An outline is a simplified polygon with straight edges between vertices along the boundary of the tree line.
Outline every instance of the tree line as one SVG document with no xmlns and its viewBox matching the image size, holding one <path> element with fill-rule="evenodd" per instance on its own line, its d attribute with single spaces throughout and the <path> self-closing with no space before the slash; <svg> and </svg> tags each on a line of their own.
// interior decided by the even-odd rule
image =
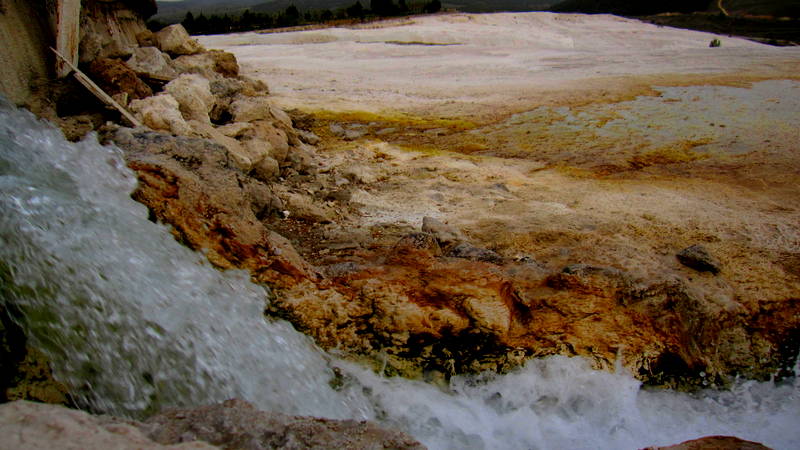
<svg viewBox="0 0 800 450">
<path fill-rule="evenodd" d="M 181 23 L 190 34 L 220 34 L 263 29 L 280 28 L 340 21 L 363 21 L 372 19 L 401 16 L 416 14 L 429 14 L 439 12 L 442 8 L 441 0 L 417 1 L 400 0 L 396 3 L 392 0 L 370 0 L 368 9 L 359 0 L 350 6 L 333 11 L 329 9 L 301 11 L 294 5 L 290 5 L 284 10 L 273 14 L 253 12 L 248 9 L 239 15 L 216 15 L 205 16 L 202 12 L 196 16 L 188 11 Z M 158 29 L 166 25 L 152 21 L 149 25 L 151 29 Z"/>
</svg>

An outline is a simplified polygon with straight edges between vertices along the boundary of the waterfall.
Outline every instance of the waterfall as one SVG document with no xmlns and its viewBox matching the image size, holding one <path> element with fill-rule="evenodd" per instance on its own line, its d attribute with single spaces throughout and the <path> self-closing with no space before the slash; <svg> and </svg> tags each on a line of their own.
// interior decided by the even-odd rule
<svg viewBox="0 0 800 450">
<path fill-rule="evenodd" d="M 94 135 L 77 144 L 67 142 L 55 128 L 1 101 L 0 112 L 0 301 L 21 312 L 19 320 L 32 344 L 52 360 L 55 376 L 70 387 L 80 404 L 97 411 L 137 418 L 168 406 L 196 406 L 238 396 L 266 410 L 334 418 L 371 419 L 409 432 L 431 448 L 487 449 L 632 448 L 670 444 L 711 434 L 734 435 L 778 448 L 800 448 L 800 384 L 795 380 L 771 382 L 738 381 L 730 391 L 707 391 L 691 394 L 645 389 L 630 374 L 593 371 L 583 359 L 560 357 L 535 360 L 508 375 L 455 376 L 446 388 L 418 381 L 381 377 L 364 368 L 327 354 L 285 322 L 265 319 L 262 313 L 270 292 L 249 282 L 248 274 L 238 271 L 221 272 L 209 266 L 204 257 L 178 244 L 165 226 L 149 222 L 146 208 L 129 198 L 136 179 L 125 165 L 119 148 L 99 145 Z"/>
</svg>

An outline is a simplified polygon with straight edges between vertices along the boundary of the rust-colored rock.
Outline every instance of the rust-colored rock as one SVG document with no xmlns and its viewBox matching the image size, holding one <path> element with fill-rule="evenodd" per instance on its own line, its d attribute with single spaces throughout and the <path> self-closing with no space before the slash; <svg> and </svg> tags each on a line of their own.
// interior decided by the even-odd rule
<svg viewBox="0 0 800 450">
<path fill-rule="evenodd" d="M 686 441 L 679 444 L 663 447 L 649 447 L 644 450 L 769 450 L 769 448 L 761 444 L 729 436 L 710 436 L 692 440 Z"/>
<path fill-rule="evenodd" d="M 137 74 L 122 61 L 117 59 L 105 58 L 97 58 L 89 65 L 89 73 L 93 80 L 107 93 L 111 95 L 126 93 L 130 99 L 142 99 L 153 95 L 151 88 L 139 78 Z"/>
<path fill-rule="evenodd" d="M 161 221 L 171 224 L 176 238 L 192 248 L 205 251 L 210 262 L 224 268 L 237 267 L 247 269 L 259 280 L 277 286 L 294 285 L 298 280 L 316 278 L 314 270 L 296 252 L 288 241 L 266 229 L 256 216 L 263 215 L 272 202 L 270 189 L 253 178 L 245 176 L 234 164 L 225 148 L 208 140 L 177 137 L 157 133 L 120 129 L 108 137 L 124 150 L 130 167 L 138 173 L 139 185 L 132 197 L 148 206 L 152 214 Z"/>
</svg>

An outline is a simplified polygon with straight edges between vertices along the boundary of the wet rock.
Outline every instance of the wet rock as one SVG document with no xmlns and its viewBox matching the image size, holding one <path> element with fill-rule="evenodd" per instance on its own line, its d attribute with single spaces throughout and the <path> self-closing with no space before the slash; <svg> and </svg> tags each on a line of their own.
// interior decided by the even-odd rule
<svg viewBox="0 0 800 450">
<path fill-rule="evenodd" d="M 322 419 L 263 412 L 258 410 L 250 403 L 240 400 L 229 400 L 220 404 L 190 409 L 168 411 L 153 417 L 140 426 L 152 439 L 161 444 L 175 444 L 189 440 L 200 440 L 225 448 L 292 448 L 321 449 L 326 448 L 423 449 L 424 447 L 405 433 L 383 429 L 370 422 L 364 421 Z"/>
<path fill-rule="evenodd" d="M 67 139 L 73 142 L 75 142 L 81 139 L 95 128 L 100 123 L 95 116 L 89 115 L 79 115 L 75 116 L 70 116 L 59 118 L 57 123 Z"/>
<path fill-rule="evenodd" d="M 122 93 L 126 93 L 130 99 L 142 99 L 153 95 L 151 88 L 139 78 L 137 74 L 121 60 L 108 58 L 96 58 L 89 66 L 88 71 L 93 81 L 107 93 L 111 95 Z"/>
<path fill-rule="evenodd" d="M 251 271 L 258 280 L 277 287 L 296 284 L 300 280 L 317 277 L 312 267 L 301 258 L 285 238 L 264 228 L 254 212 L 264 207 L 252 204 L 252 191 L 247 185 L 261 183 L 240 171 L 226 149 L 218 144 L 203 139 L 176 137 L 158 133 L 120 128 L 104 136 L 124 150 L 128 164 L 137 174 L 139 183 L 132 197 L 146 205 L 157 219 L 170 224 L 177 238 L 193 249 L 204 249 L 210 262 L 224 268 L 236 267 Z"/>
<path fill-rule="evenodd" d="M 164 90 L 178 101 L 181 113 L 186 120 L 195 120 L 204 123 L 210 123 L 209 113 L 215 103 L 215 99 L 211 93 L 209 83 L 207 79 L 198 75 L 192 74 L 184 74 L 169 83 L 165 86 Z"/>
<path fill-rule="evenodd" d="M 761 444 L 729 436 L 710 436 L 687 441 L 675 445 L 663 447 L 649 447 L 644 450 L 769 450 L 769 448 Z"/>
<path fill-rule="evenodd" d="M 178 135 L 188 136 L 192 130 L 181 114 L 179 103 L 170 94 L 162 93 L 154 96 L 139 100 L 135 100 L 130 103 L 129 107 L 132 113 L 145 125 L 154 130 L 166 131 Z"/>
<path fill-rule="evenodd" d="M 13 307 L 0 304 L 0 403 L 16 400 L 29 400 L 46 403 L 66 404 L 68 391 L 65 386 L 55 380 L 46 357 L 39 351 L 29 345 L 24 331 L 12 318 L 10 311 Z"/>
<path fill-rule="evenodd" d="M 178 73 L 172 66 L 172 61 L 170 57 L 155 47 L 142 47 L 134 49 L 130 59 L 125 63 L 140 76 L 147 77 L 155 77 L 161 79 L 172 80 L 178 77 Z"/>
<path fill-rule="evenodd" d="M 112 448 L 121 450 L 148 449 L 210 449 L 217 448 L 203 442 L 184 443 L 166 447 L 153 441 L 132 425 L 120 422 L 110 422 L 81 411 L 68 409 L 60 406 L 40 404 L 24 401 L 17 401 L 0 405 L 0 433 L 3 437 L 0 446 L 5 449 L 66 448 L 94 449 L 101 450 Z"/>
<path fill-rule="evenodd" d="M 439 243 L 443 247 L 449 247 L 457 243 L 465 240 L 462 234 L 454 228 L 432 217 L 423 217 L 422 231 L 434 235 Z"/>
<path fill-rule="evenodd" d="M 194 39 L 189 36 L 184 27 L 180 24 L 175 24 L 166 27 L 154 34 L 158 42 L 158 47 L 163 51 L 173 56 L 188 55 L 196 54 L 204 51 L 203 47 Z"/>
<path fill-rule="evenodd" d="M 218 78 L 220 75 L 229 78 L 236 78 L 239 74 L 239 68 L 238 63 L 234 55 L 230 53 L 218 50 L 212 50 L 205 52 L 181 56 L 174 59 L 174 64 L 177 70 L 182 73 L 190 73 L 202 75 L 210 79 Z"/>
<path fill-rule="evenodd" d="M 692 245 L 679 252 L 676 256 L 680 263 L 695 270 L 703 272 L 710 272 L 715 275 L 719 273 L 721 269 L 721 263 L 714 257 L 701 245 Z"/>
<path fill-rule="evenodd" d="M 445 256 L 457 258 L 462 258 L 477 261 L 482 261 L 497 264 L 502 264 L 503 258 L 493 251 L 483 248 L 477 247 L 471 244 L 464 242 L 460 242 L 448 250 Z"/>
</svg>

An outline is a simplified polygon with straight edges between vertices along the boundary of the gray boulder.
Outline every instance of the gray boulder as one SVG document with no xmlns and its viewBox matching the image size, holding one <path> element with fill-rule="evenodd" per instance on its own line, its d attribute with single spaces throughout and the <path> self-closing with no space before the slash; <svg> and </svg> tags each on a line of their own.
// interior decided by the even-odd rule
<svg viewBox="0 0 800 450">
<path fill-rule="evenodd" d="M 713 274 L 718 274 L 721 269 L 721 263 L 713 256 L 702 245 L 693 245 L 678 253 L 676 256 L 680 263 L 695 270 L 703 272 L 710 272 Z"/>
</svg>

